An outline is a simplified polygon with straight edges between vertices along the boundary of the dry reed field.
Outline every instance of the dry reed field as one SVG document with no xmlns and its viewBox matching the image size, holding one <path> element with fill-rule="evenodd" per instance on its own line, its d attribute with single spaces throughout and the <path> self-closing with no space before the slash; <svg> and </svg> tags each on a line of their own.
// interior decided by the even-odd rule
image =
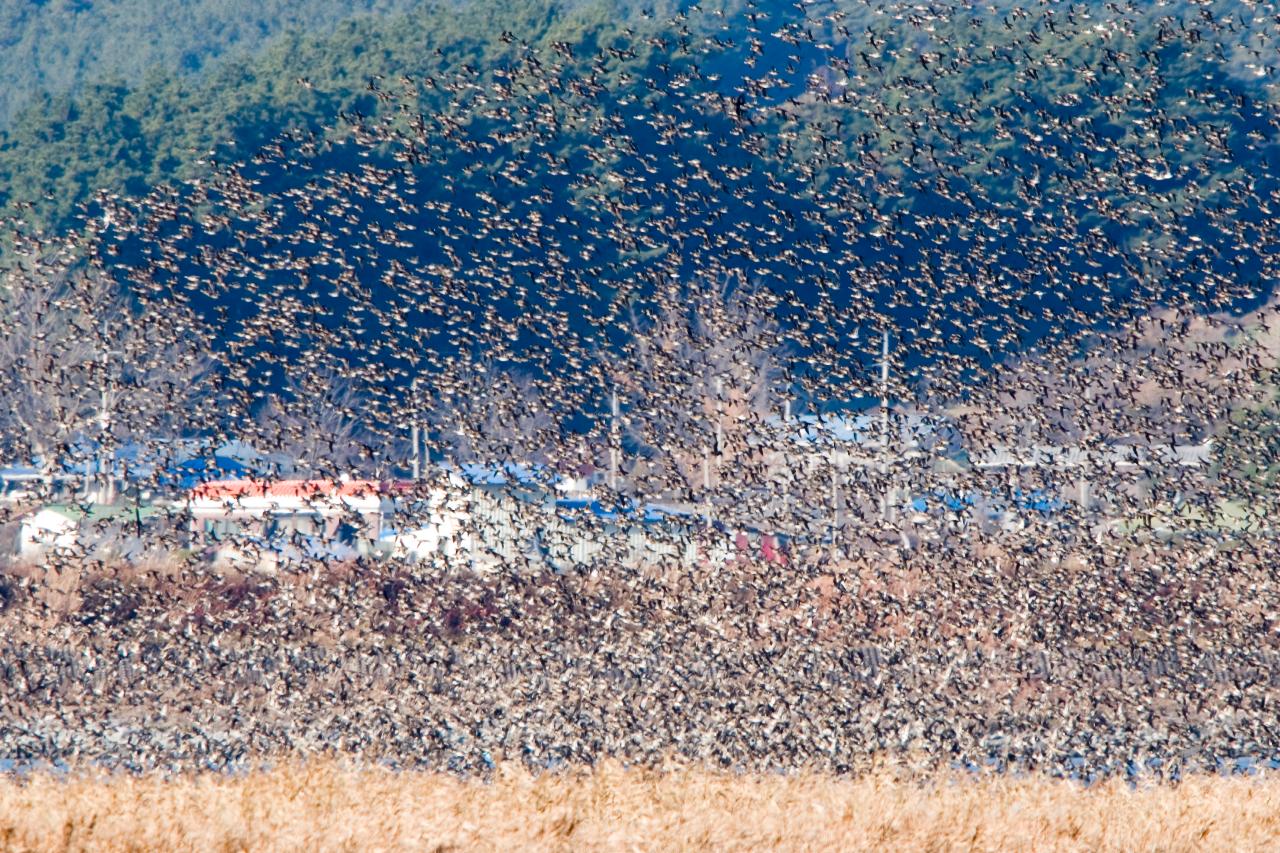
<svg viewBox="0 0 1280 853">
<path fill-rule="evenodd" d="M 403 772 L 322 761 L 291 764 L 238 776 L 89 775 L 9 777 L 0 783 L 0 846 L 7 850 L 792 850 L 1274 850 L 1280 835 L 1280 785 L 1272 778 L 1195 776 L 1177 785 L 1131 786 L 1116 780 L 1090 788 L 1044 777 L 940 777 L 911 781 L 884 772 L 846 778 L 820 774 L 740 775 L 694 769 L 639 770 L 606 763 L 593 770 L 535 775 L 516 765 L 502 764 L 488 781 L 464 781 L 450 774 Z"/>
</svg>

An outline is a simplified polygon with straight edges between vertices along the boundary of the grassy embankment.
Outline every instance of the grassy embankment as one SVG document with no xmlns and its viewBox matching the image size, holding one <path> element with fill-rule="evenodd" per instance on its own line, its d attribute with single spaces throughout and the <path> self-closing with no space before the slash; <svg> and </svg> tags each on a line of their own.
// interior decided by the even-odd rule
<svg viewBox="0 0 1280 853">
<path fill-rule="evenodd" d="M 0 845 L 5 849 L 216 849 L 220 850 L 449 849 L 987 849 L 1015 850 L 1204 849 L 1259 850 L 1273 846 L 1280 833 L 1280 785 L 1270 779 L 1194 777 L 1177 785 L 1129 786 L 1119 780 L 1091 788 L 1043 778 L 963 778 L 904 782 L 886 774 L 844 779 L 819 775 L 736 776 L 685 768 L 662 773 L 603 766 L 592 773 L 532 775 L 504 765 L 490 782 L 464 782 L 446 775 L 351 767 L 321 762 L 237 776 L 79 776 L 64 780 L 40 774 L 0 781 Z"/>
</svg>

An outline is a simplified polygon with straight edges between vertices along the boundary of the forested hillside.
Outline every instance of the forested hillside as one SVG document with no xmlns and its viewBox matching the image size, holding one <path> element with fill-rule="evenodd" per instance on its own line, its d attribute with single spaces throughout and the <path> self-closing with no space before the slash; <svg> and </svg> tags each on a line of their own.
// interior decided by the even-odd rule
<svg viewBox="0 0 1280 853">
<path fill-rule="evenodd" d="M 377 300 L 402 273 L 492 286 L 486 298 L 581 295 L 568 314 L 609 324 L 657 278 L 731 271 L 822 304 L 824 344 L 812 327 L 802 338 L 842 351 L 863 322 L 896 327 L 919 352 L 969 352 L 978 364 L 1027 350 L 1046 332 L 1120 323 L 1156 302 L 1240 307 L 1266 296 L 1277 273 L 1270 205 L 1278 195 L 1269 22 L 1238 2 L 1158 7 L 1093 4 L 1064 11 L 956 7 L 930 16 L 905 5 L 828 2 L 765 8 L 744 2 L 677 13 L 478 0 L 460 10 L 428 9 L 406 17 L 347 24 L 325 39 L 296 39 L 250 65 L 226 66 L 203 90 L 156 87 L 115 93 L 133 124 L 85 134 L 104 109 L 78 107 L 60 132 L 68 150 L 50 163 L 75 162 L 84 141 L 114 143 L 124 156 L 92 155 L 66 190 L 36 195 L 45 174 L 18 155 L 57 147 L 6 140 L 0 166 L 37 180 L 25 195 L 60 213 L 111 166 L 113 181 L 145 185 L 173 174 L 226 138 L 241 148 L 214 158 L 246 162 L 240 173 L 201 187 L 172 247 L 147 238 L 125 247 L 144 288 L 152 272 L 209 285 L 294 287 L 299 256 L 340 253 Z M 343 317 L 348 285 L 320 288 L 313 269 L 305 291 L 333 294 L 330 316 Z M 159 221 L 138 234 L 171 233 L 175 216 L 166 200 L 146 207 Z M 324 186 L 334 190 L 342 227 L 310 207 Z M 221 221 L 230 244 L 222 257 L 205 257 L 209 230 Z M 263 146 L 288 126 L 308 131 L 282 146 Z M 444 329 L 439 316 L 406 325 L 429 335 Z M 261 227 L 253 221 L 264 204 L 283 218 Z M 396 231 L 374 250 L 367 235 Z M 350 272 L 326 259 L 326 277 Z M 472 290 L 462 299 L 483 315 Z M 293 255 L 269 257 L 284 243 Z"/>
<path fill-rule="evenodd" d="M 0 204 L 29 206 L 26 216 L 44 224 L 65 225 L 70 212 L 99 188 L 133 192 L 196 172 L 209 149 L 233 141 L 246 156 L 287 128 L 331 125 L 341 110 L 373 114 L 386 104 L 369 90 L 370 80 L 447 76 L 470 68 L 484 75 L 522 50 L 546 51 L 550 44 L 573 45 L 576 72 L 591 74 L 594 64 L 625 74 L 637 97 L 662 80 L 642 74 L 670 64 L 660 54 L 709 53 L 687 86 L 712 95 L 777 103 L 794 96 L 801 120 L 827 124 L 826 139 L 801 137 L 782 146 L 802 158 L 817 150 L 821 177 L 833 166 L 872 161 L 899 175 L 949 155 L 969 178 L 1019 157 L 1028 168 L 1060 170 L 1080 157 L 1078 126 L 1125 145 L 1125 154 L 1111 164 L 1145 184 L 1114 184 L 1121 195 L 1155 188 L 1158 207 L 1242 175 L 1240 162 L 1212 149 L 1225 131 L 1243 159 L 1269 157 L 1269 106 L 1275 99 L 1274 23 L 1241 1 L 1126 7 L 1085 3 L 1081 15 L 1021 14 L 1008 2 L 916 21 L 887 4 L 828 2 L 763 9 L 743 0 L 706 4 L 674 17 L 669 4 L 473 0 L 461 5 L 368 0 L 357 7 L 384 12 L 415 5 L 409 14 L 354 17 L 329 29 L 352 4 L 310 2 L 165 4 L 120 1 L 92 5 L 94 21 L 117 20 L 131 32 L 164 31 L 153 49 L 133 50 L 128 39 L 72 34 L 89 23 L 88 4 L 6 4 L 2 14 L 15 24 L 0 32 L 27 34 L 0 55 L 39 76 L 38 63 L 14 59 L 27 52 L 123 51 L 149 74 L 131 82 L 120 62 L 79 62 L 88 80 L 96 67 L 111 67 L 120 73 L 88 82 L 72 93 L 40 95 L 0 137 Z M 184 53 L 210 57 L 226 46 L 269 43 L 267 50 L 223 61 L 203 75 L 185 74 Z M 428 111 L 444 102 L 442 91 L 424 89 L 419 103 Z M 1187 134 L 1178 123 L 1213 124 L 1212 134 Z M 182 33 L 201 34 L 203 47 L 187 51 Z M 1012 183 L 987 181 L 990 191 L 1018 191 Z M 57 35 L 36 35 L 57 19 Z M 306 6 L 306 32 L 294 27 Z M 1153 206 L 1139 197 L 1138 216 Z M 1046 144 L 1043 131 L 1064 131 Z M 77 47 L 54 48 L 60 38 Z"/>
<path fill-rule="evenodd" d="M 422 0 L 0 0 L 0 127 L 4 127 L 41 92 L 76 93 L 85 84 L 113 78 L 129 84 L 141 83 L 149 72 L 163 75 L 199 72 L 225 56 L 248 56 L 286 32 L 325 33 L 340 21 L 360 16 L 401 12 L 419 5 Z"/>
<path fill-rule="evenodd" d="M 397 132 L 377 148 L 382 163 L 400 170 L 389 149 L 428 187 L 448 186 L 450 203 L 477 222 L 493 208 L 537 202 L 548 222 L 566 212 L 545 198 L 589 199 L 595 210 L 573 237 L 617 234 L 620 222 L 645 233 L 628 246 L 605 243 L 609 256 L 634 259 L 697 248 L 756 274 L 848 282 L 928 281 L 960 271 L 983 302 L 982 279 L 995 271 L 1028 300 L 1032 329 L 1044 311 L 1082 310 L 1104 314 L 1140 289 L 1144 305 L 1161 292 L 1194 292 L 1215 305 L 1265 294 L 1273 277 L 1265 203 L 1275 193 L 1274 22 L 1238 0 L 1157 7 L 1098 3 L 1028 13 L 1009 3 L 918 12 L 908 5 L 832 1 L 763 8 L 747 0 L 710 3 L 680 12 L 637 4 L 475 0 L 460 6 L 431 4 L 407 14 L 347 20 L 327 35 L 290 34 L 253 59 L 227 61 L 207 75 L 157 75 L 139 85 L 97 83 L 75 97 L 46 98 L 0 138 L 0 201 L 31 219 L 58 227 L 99 189 L 133 193 L 207 169 L 210 161 L 245 161 L 287 129 L 304 129 L 334 140 L 385 123 Z M 358 170 L 372 152 L 347 146 L 302 169 Z M 285 162 L 259 176 L 265 193 L 295 182 Z M 572 272 L 600 282 L 598 265 L 570 260 Z M 768 204 L 717 205 L 727 196 L 762 195 Z M 659 210 L 685 210 L 679 223 L 656 220 Z M 750 260 L 767 244 L 780 252 L 767 263 Z M 997 335 L 990 347 L 1018 349 L 1018 341 Z M 716 233 L 700 234 L 700 216 L 718 222 Z M 530 133 L 551 159 L 531 157 Z M 1072 281 L 1071 306 L 1055 281 Z M 416 223 L 426 236 L 444 219 Z"/>
<path fill-rule="evenodd" d="M 392 262 L 416 270 L 438 263 L 473 281 L 497 278 L 495 294 L 514 287 L 498 271 L 515 252 L 541 290 L 553 260 L 559 292 L 576 292 L 612 317 L 645 277 L 722 267 L 823 300 L 833 347 L 869 318 L 913 332 L 922 351 L 967 349 L 979 362 L 1026 350 L 1048 329 L 1123 322 L 1126 314 L 1159 302 L 1245 307 L 1266 297 L 1277 274 L 1270 206 L 1278 199 L 1274 23 L 1238 0 L 1161 6 L 1098 4 L 1025 12 L 1014 3 L 919 14 L 912 6 L 833 0 L 768 8 L 733 0 L 677 11 L 634 4 L 475 0 L 461 6 L 427 5 L 407 14 L 345 21 L 326 36 L 291 34 L 252 59 L 228 61 L 201 78 L 174 73 L 136 86 L 97 83 L 77 97 L 49 98 L 0 138 L 0 200 L 38 222 L 60 227 L 99 189 L 132 194 L 230 162 L 245 162 L 257 194 L 284 198 L 309 181 L 339 186 L 370 168 L 412 192 L 409 220 L 381 195 L 344 214 L 353 225 L 410 229 L 395 252 L 359 258 L 364 284 L 376 288 Z M 521 249 L 501 233 L 526 216 L 576 250 L 554 260 L 537 246 Z M 196 216 L 181 273 L 193 280 L 216 280 L 224 272 L 199 258 L 205 225 Z M 359 234 L 329 233 L 337 250 L 362 254 Z M 947 295 L 937 324 L 917 325 L 939 292 Z M 236 265 L 241 279 L 265 257 L 248 255 Z M 284 148 L 270 144 L 286 131 L 303 132 Z M 173 263 L 156 256 L 142 268 L 167 270 Z M 141 244 L 141 257 L 171 250 Z"/>
<path fill-rule="evenodd" d="M 145 80 L 135 85 L 120 79 L 96 80 L 73 94 L 45 94 L 29 105 L 0 137 L 0 203 L 30 205 L 26 216 L 44 224 L 65 225 L 67 215 L 98 188 L 137 193 L 156 183 L 192 174 L 209 148 L 232 141 L 248 152 L 290 127 L 314 127 L 334 121 L 340 110 L 376 111 L 379 103 L 367 89 L 373 76 L 446 75 L 470 64 L 483 68 L 513 48 L 508 32 L 519 33 L 521 39 L 544 47 L 556 39 L 575 43 L 588 31 L 618 30 L 617 10 L 585 3 L 579 9 L 549 0 L 478 0 L 458 7 L 432 2 L 407 15 L 357 17 L 344 21 L 329 33 L 287 32 L 260 54 L 229 59 L 200 77 L 155 67 Z"/>
</svg>

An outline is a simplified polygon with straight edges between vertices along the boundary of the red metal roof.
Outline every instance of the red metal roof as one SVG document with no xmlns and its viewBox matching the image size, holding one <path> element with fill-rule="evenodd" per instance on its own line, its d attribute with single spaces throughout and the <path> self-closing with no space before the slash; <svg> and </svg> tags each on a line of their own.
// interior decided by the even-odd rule
<svg viewBox="0 0 1280 853">
<path fill-rule="evenodd" d="M 332 480 L 279 480 L 275 481 L 244 479 L 212 481 L 195 486 L 191 492 L 191 499 L 217 500 L 250 497 L 312 498 L 319 497 L 370 497 L 397 490 L 398 484 L 391 484 L 373 480 L 336 481 Z"/>
</svg>

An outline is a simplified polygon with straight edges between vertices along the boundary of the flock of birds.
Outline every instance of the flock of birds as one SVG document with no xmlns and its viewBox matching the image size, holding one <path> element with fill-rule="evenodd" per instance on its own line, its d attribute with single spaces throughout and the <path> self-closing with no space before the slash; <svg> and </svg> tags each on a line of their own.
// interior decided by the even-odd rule
<svg viewBox="0 0 1280 853">
<path fill-rule="evenodd" d="M 1055 563 L 1008 543 L 985 543 L 963 556 L 926 546 L 915 553 L 886 549 L 826 565 L 806 560 L 782 567 L 745 561 L 710 572 L 701 566 L 641 570 L 602 563 L 587 573 L 479 576 L 384 564 L 331 569 L 326 574 L 228 577 L 195 566 L 161 576 L 98 575 L 76 588 L 9 576 L 4 587 L 0 729 L 10 767 L 98 765 L 131 770 L 236 769 L 289 756 L 338 754 L 391 764 L 483 774 L 506 759 L 542 769 L 594 763 L 608 756 L 648 765 L 681 759 L 741 770 L 817 769 L 851 773 L 884 761 L 920 771 L 950 767 L 1039 771 L 1085 778 L 1125 773 L 1168 776 L 1277 766 L 1275 696 L 1280 649 L 1272 553 L 1134 549 L 1115 558 L 1075 554 Z"/>
<path fill-rule="evenodd" d="M 530 462 L 571 474 L 618 464 L 604 496 L 702 503 L 732 526 L 767 526 L 800 542 L 786 564 L 616 566 L 603 559 L 564 575 L 530 566 L 478 578 L 440 565 L 321 565 L 295 576 L 230 578 L 202 566 L 15 569 L 3 590 L 0 753 L 22 760 L 92 760 L 141 768 L 233 763 L 263 755 L 329 749 L 479 772 L 503 755 L 545 766 L 615 755 L 654 762 L 671 753 L 736 767 L 855 767 L 886 751 L 912 761 L 1017 764 L 1085 774 L 1273 759 L 1280 750 L 1272 713 L 1280 619 L 1274 573 L 1271 415 L 1280 332 L 1269 290 L 1276 262 L 1275 14 L 1257 3 L 900 4 L 799 2 L 785 9 L 748 0 L 739 8 L 646 15 L 603 43 L 532 45 L 510 32 L 494 65 L 367 81 L 370 108 L 282 138 L 229 165 L 210 151 L 202 177 L 134 199 L 100 193 L 79 231 L 54 238 L 15 225 L 8 282 L 31 297 L 1 321 L 5 394 L 53 401 L 17 408 L 59 422 L 49 453 L 76 436 L 150 441 L 149 428 L 201 429 L 287 451 L 315 475 L 402 471 L 410 425 L 423 425 L 435 458 Z M 1104 496 L 1013 532 L 935 518 L 916 539 L 875 504 L 892 489 L 926 492 L 944 473 L 950 492 L 1052 489 L 1083 476 Z M 896 433 L 854 477 L 835 443 L 807 450 L 794 440 L 790 412 L 865 410 L 868 399 L 929 416 L 953 432 L 907 450 Z M 1078 470 L 1021 469 L 1015 484 L 955 461 L 999 447 L 1145 448 L 1207 442 L 1219 453 L 1203 470 L 1098 461 Z M 8 447 L 26 446 L 39 425 L 12 415 L 2 422 Z M 1157 515 L 1199 535 L 1153 536 Z"/>
</svg>

